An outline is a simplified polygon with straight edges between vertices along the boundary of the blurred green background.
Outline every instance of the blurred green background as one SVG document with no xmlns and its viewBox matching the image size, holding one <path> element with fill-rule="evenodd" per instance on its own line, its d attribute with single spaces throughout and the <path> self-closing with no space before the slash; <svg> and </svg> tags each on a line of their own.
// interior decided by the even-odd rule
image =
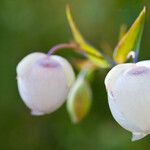
<svg viewBox="0 0 150 150">
<path fill-rule="evenodd" d="M 144 5 L 147 7 L 147 12 L 144 32 L 142 42 L 140 56 L 140 60 L 145 59 L 150 59 L 150 46 L 149 42 L 150 36 L 150 0 L 140 0 L 0 0 L 0 82 L 0 149 L 3 150 L 121 150 L 128 150 L 132 149 L 141 150 L 149 149 L 150 145 L 150 136 L 136 142 L 130 142 L 131 134 L 120 127 L 114 120 L 108 107 L 106 91 L 103 83 L 107 70 L 101 70 L 95 75 L 95 79 L 92 84 L 93 94 L 93 105 L 90 113 L 82 122 L 77 125 L 72 124 L 67 113 L 65 105 L 57 111 L 49 115 L 38 117 L 31 116 L 29 111 L 23 103 L 18 93 L 16 82 L 16 64 L 26 55 L 34 51 L 46 52 L 54 45 L 58 43 L 71 41 L 72 37 L 65 15 L 65 7 L 68 2 L 71 6 L 75 20 L 81 32 L 95 47 L 100 48 L 100 42 L 107 41 L 113 48 L 117 44 L 119 28 L 122 23 L 126 23 L 130 26 L 140 12 Z M 68 59 L 76 57 L 75 53 L 63 50 L 59 54 L 67 58 Z"/>
</svg>

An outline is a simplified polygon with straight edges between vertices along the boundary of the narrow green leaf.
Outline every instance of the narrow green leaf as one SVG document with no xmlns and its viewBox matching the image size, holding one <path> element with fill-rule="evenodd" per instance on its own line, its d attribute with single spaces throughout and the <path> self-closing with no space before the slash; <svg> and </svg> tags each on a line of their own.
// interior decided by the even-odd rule
<svg viewBox="0 0 150 150">
<path fill-rule="evenodd" d="M 81 50 L 85 52 L 83 53 L 95 64 L 100 67 L 105 68 L 109 67 L 109 63 L 106 61 L 101 53 L 93 47 L 87 43 L 86 42 L 80 33 L 77 27 L 76 26 L 72 16 L 71 13 L 69 6 L 67 4 L 66 10 L 66 14 L 69 25 L 75 41 L 79 46 Z"/>
<path fill-rule="evenodd" d="M 119 42 L 121 40 L 126 33 L 127 31 L 127 25 L 123 24 L 122 26 L 121 24 L 119 35 Z"/>
<path fill-rule="evenodd" d="M 121 39 L 117 45 L 114 51 L 114 58 L 115 62 L 120 63 L 124 63 L 127 59 L 127 55 L 128 55 L 130 51 L 135 51 L 136 53 L 136 55 L 138 55 L 140 46 L 141 39 L 143 31 L 144 23 L 145 18 L 146 8 L 144 7 L 140 14 L 135 21 L 128 31 Z"/>
<path fill-rule="evenodd" d="M 88 83 L 85 78 L 85 73 L 88 73 L 84 71 L 86 70 L 83 71 L 81 72 L 78 77 L 76 81 L 70 91 L 68 96 L 67 103 L 67 109 L 73 123 L 77 123 L 81 121 L 88 113 L 90 109 L 92 100 L 92 94 L 91 89 Z"/>
</svg>

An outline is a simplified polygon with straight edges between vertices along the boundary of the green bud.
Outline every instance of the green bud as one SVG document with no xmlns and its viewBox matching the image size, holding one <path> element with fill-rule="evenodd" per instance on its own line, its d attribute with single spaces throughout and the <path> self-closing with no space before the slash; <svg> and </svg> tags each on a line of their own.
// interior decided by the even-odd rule
<svg viewBox="0 0 150 150">
<path fill-rule="evenodd" d="M 85 78 L 87 71 L 82 71 L 79 75 L 77 79 L 71 89 L 68 96 L 67 105 L 67 109 L 71 118 L 72 122 L 77 123 L 80 121 L 86 116 L 90 109 L 92 97 L 92 94 L 91 89 L 88 83 Z"/>
</svg>

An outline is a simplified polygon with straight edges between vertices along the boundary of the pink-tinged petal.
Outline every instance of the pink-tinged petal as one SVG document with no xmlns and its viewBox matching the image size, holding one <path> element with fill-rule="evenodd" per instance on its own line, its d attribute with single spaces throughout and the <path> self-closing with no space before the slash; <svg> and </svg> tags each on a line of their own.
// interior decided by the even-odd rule
<svg viewBox="0 0 150 150">
<path fill-rule="evenodd" d="M 70 87 L 75 80 L 75 76 L 71 65 L 69 64 L 67 60 L 59 56 L 57 56 L 53 55 L 52 57 L 51 55 L 51 59 L 56 61 L 62 66 L 65 73 L 68 84 L 68 87 Z"/>
<path fill-rule="evenodd" d="M 113 86 L 113 84 L 118 78 L 127 68 L 132 67 L 136 64 L 128 63 L 126 64 L 121 64 L 117 65 L 114 67 L 112 67 L 114 68 L 110 70 L 107 75 L 105 79 L 105 83 L 106 89 L 111 88 L 109 87 Z"/>
<path fill-rule="evenodd" d="M 111 70 L 106 77 L 105 82 L 108 95 L 108 98 L 110 109 L 116 121 L 124 128 L 132 132 L 133 136 L 132 141 L 140 139 L 144 137 L 148 134 L 150 133 L 150 120 L 149 116 L 150 112 L 150 69 L 149 64 L 150 61 L 143 61 L 145 62 L 140 62 L 136 64 L 122 64 L 118 65 Z"/>
<path fill-rule="evenodd" d="M 55 60 L 52 55 L 48 57 L 46 54 L 40 53 L 32 53 L 24 58 L 18 65 L 17 68 L 17 76 L 18 86 L 19 92 L 23 100 L 27 106 L 31 109 L 31 113 L 34 115 L 42 115 L 48 113 L 50 113 L 56 110 L 64 103 L 69 91 L 68 82 L 67 78 L 68 76 L 73 76 L 69 78 L 74 78 L 74 74 L 74 73 L 71 67 L 71 66 L 70 67 L 66 78 L 66 73 L 65 73 L 64 69 L 66 65 L 70 65 L 67 61 L 64 62 L 65 59 L 63 58 L 59 61 Z M 70 87 L 72 83 L 73 85 L 73 80 L 70 84 Z M 59 57 L 61 56 L 55 56 L 55 58 Z"/>
</svg>

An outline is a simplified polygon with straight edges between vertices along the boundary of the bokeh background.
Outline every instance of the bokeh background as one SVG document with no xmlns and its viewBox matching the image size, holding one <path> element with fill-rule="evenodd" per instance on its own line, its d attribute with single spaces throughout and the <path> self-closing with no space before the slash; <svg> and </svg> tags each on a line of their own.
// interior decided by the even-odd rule
<svg viewBox="0 0 150 150">
<path fill-rule="evenodd" d="M 108 70 L 101 70 L 96 73 L 92 84 L 93 94 L 93 101 L 92 108 L 89 115 L 80 123 L 77 125 L 72 124 L 66 110 L 66 106 L 65 104 L 57 111 L 49 115 L 38 117 L 31 116 L 29 111 L 23 103 L 18 93 L 16 82 L 16 65 L 23 57 L 30 53 L 35 51 L 46 52 L 54 45 L 58 43 L 71 41 L 72 37 L 65 15 L 65 7 L 68 2 L 71 6 L 75 20 L 84 37 L 99 49 L 102 42 L 106 41 L 114 48 L 117 42 L 120 25 L 124 23 L 130 26 L 145 4 L 147 8 L 147 12 L 144 32 L 142 42 L 140 56 L 140 60 L 145 59 L 150 59 L 150 8 L 150 0 L 141 0 L 0 0 L 0 149 L 3 150 L 121 150 L 131 150 L 129 149 L 144 150 L 149 149 L 150 145 L 150 136 L 136 142 L 130 142 L 131 134 L 123 129 L 114 121 L 108 108 L 107 97 L 104 85 L 104 78 Z M 76 57 L 76 53 L 66 50 L 62 50 L 59 54 L 65 57 L 69 60 Z"/>
</svg>

